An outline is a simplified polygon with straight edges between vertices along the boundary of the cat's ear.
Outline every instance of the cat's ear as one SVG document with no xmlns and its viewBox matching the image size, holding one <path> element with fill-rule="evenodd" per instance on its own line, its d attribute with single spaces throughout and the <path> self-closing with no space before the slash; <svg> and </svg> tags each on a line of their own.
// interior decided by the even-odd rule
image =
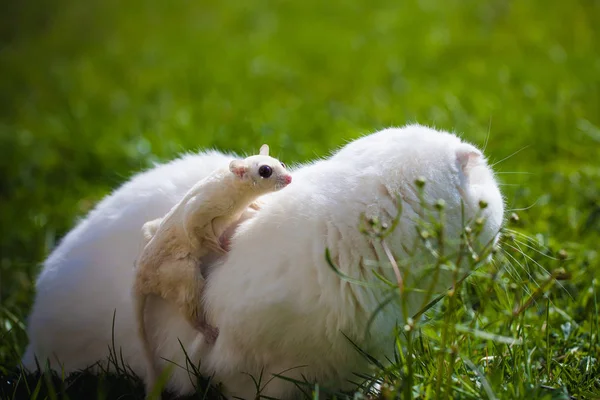
<svg viewBox="0 0 600 400">
<path fill-rule="evenodd" d="M 267 144 L 263 144 L 260 149 L 259 154 L 261 155 L 268 156 L 269 154 L 269 146 Z"/>
<path fill-rule="evenodd" d="M 483 160 L 483 154 L 478 149 L 471 145 L 464 143 L 458 148 L 456 152 L 456 160 L 460 170 L 466 177 L 468 177 L 472 169 L 480 164 Z"/>
<path fill-rule="evenodd" d="M 244 178 L 246 175 L 248 171 L 248 167 L 244 161 L 242 160 L 234 160 L 230 162 L 229 167 L 230 171 L 234 174 L 240 178 Z"/>
</svg>

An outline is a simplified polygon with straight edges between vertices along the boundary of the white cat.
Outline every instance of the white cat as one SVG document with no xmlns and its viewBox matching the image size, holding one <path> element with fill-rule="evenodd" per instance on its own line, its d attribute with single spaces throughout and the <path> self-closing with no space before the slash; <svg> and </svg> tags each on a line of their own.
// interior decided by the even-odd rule
<svg viewBox="0 0 600 400">
<path fill-rule="evenodd" d="M 403 198 L 402 221 L 387 241 L 395 255 L 401 260 L 417 238 L 414 221 L 419 211 L 415 181 L 421 176 L 426 179 L 425 198 L 445 201 L 446 237 L 457 238 L 462 227 L 462 201 L 466 220 L 478 213 L 480 200 L 487 202 L 482 242 L 492 240 L 502 224 L 504 205 L 497 183 L 481 152 L 454 135 L 415 125 L 380 131 L 349 143 L 331 157 L 293 170 L 293 184 L 283 191 L 261 197 L 262 209 L 240 225 L 231 240 L 231 251 L 215 265 L 208 279 L 204 297 L 209 323 L 221 330 L 215 345 L 207 346 L 203 339 L 167 302 L 157 303 L 152 338 L 161 356 L 186 366 L 179 339 L 194 363 L 201 359 L 200 371 L 223 383 L 227 394 L 253 399 L 257 389 L 249 375 L 263 376 L 263 384 L 275 373 L 286 371 L 286 377 L 314 380 L 334 389 L 348 389 L 355 372 L 368 372 L 367 365 L 344 334 L 369 353 L 382 358 L 393 353 L 392 329 L 401 319 L 398 307 L 386 307 L 375 321 L 370 335 L 363 335 L 368 318 L 383 296 L 383 292 L 342 281 L 327 264 L 324 255 L 327 246 L 340 271 L 354 278 L 372 279 L 368 260 L 386 260 L 379 245 L 358 231 L 359 215 L 366 211 L 388 219 L 396 214 L 395 195 Z M 22 361 L 27 368 L 35 369 L 34 354 L 42 361 L 49 357 L 53 368 L 70 372 L 105 360 L 112 342 L 114 313 L 114 344 L 126 363 L 142 378 L 145 373 L 142 351 L 137 337 L 131 293 L 134 260 L 140 249 L 142 223 L 165 215 L 192 185 L 217 168 L 227 166 L 234 156 L 210 152 L 198 155 L 190 155 L 136 176 L 97 205 L 96 209 L 64 238 L 47 260 L 37 282 L 37 294 L 28 325 L 30 344 Z M 261 394 L 281 398 L 295 397 L 295 385 L 275 377 L 263 390 Z M 168 387 L 181 394 L 193 391 L 192 380 L 184 368 L 175 368 Z M 420 268 L 419 257 L 426 259 L 425 252 L 416 254 L 415 269 Z M 411 300 L 409 313 L 415 312 L 420 302 Z M 394 277 L 391 269 L 386 268 L 378 272 Z M 447 279 L 440 287 L 448 287 Z"/>
</svg>

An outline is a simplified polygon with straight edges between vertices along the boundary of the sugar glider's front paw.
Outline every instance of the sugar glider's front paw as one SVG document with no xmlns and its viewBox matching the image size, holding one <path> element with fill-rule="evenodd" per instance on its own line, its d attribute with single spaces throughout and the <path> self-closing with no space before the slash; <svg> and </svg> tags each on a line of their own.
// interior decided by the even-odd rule
<svg viewBox="0 0 600 400">
<path fill-rule="evenodd" d="M 253 210 L 257 211 L 261 209 L 263 204 L 264 203 L 259 200 L 255 200 L 255 201 L 251 203 L 248 207 Z"/>
</svg>

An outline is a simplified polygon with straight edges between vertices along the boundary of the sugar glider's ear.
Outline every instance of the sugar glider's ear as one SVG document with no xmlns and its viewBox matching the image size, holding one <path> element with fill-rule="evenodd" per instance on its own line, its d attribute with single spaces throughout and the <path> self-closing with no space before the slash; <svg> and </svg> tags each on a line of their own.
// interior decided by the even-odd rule
<svg viewBox="0 0 600 400">
<path fill-rule="evenodd" d="M 269 154 L 269 146 L 267 144 L 263 144 L 260 149 L 259 154 L 260 155 L 268 156 Z"/>
<path fill-rule="evenodd" d="M 456 152 L 456 160 L 459 168 L 462 173 L 467 177 L 469 177 L 471 170 L 475 167 L 479 165 L 483 160 L 483 155 L 480 150 L 469 144 L 464 143 L 459 146 Z"/>
<path fill-rule="evenodd" d="M 230 162 L 229 167 L 230 171 L 234 174 L 240 178 L 244 178 L 246 175 L 248 171 L 248 167 L 246 163 L 242 160 L 234 160 Z"/>
</svg>

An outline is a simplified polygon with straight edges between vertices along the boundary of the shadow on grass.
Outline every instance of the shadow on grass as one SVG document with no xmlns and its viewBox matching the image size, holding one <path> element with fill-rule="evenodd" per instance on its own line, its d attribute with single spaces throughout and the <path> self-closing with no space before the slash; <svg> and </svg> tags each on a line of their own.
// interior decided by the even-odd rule
<svg viewBox="0 0 600 400">
<path fill-rule="evenodd" d="M 96 374 L 88 371 L 74 373 L 64 378 L 53 372 L 37 373 L 24 372 L 20 368 L 16 367 L 11 369 L 0 369 L 0 399 L 6 400 L 37 399 L 118 399 L 122 400 L 145 399 L 144 384 L 140 378 L 111 373 Z M 208 387 L 206 381 L 198 384 L 209 388 L 205 390 L 199 390 L 198 394 L 187 396 L 178 396 L 165 391 L 161 399 L 197 399 L 203 397 L 207 399 L 222 399 L 223 397 L 216 388 Z"/>
</svg>

